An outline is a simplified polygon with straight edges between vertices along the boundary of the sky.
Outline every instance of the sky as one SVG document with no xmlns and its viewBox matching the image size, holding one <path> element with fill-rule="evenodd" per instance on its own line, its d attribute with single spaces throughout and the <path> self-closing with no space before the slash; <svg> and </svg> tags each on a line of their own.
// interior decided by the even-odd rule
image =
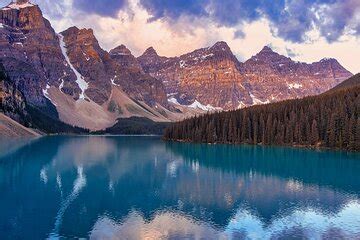
<svg viewBox="0 0 360 240">
<path fill-rule="evenodd" d="M 360 55 L 360 0 L 55 0 L 32 0 L 33 3 L 39 4 L 46 18 L 50 20 L 56 31 L 60 32 L 74 25 L 80 28 L 92 28 L 101 45 L 104 49 L 109 50 L 121 44 L 125 44 L 136 56 L 141 55 L 148 47 L 153 46 L 161 56 L 177 56 L 204 47 L 210 46 L 219 41 L 226 41 L 240 61 L 245 61 L 258 52 L 265 46 L 270 46 L 274 50 L 295 60 L 309 63 L 320 60 L 325 57 L 335 58 L 352 73 L 360 73 L 360 63 L 358 59 Z M 11 0 L 0 0 L 1 5 L 5 5 Z"/>
</svg>

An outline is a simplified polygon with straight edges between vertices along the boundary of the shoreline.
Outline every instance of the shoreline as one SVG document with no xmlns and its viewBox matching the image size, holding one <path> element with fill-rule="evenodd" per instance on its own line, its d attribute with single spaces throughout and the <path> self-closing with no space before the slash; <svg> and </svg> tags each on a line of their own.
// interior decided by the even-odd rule
<svg viewBox="0 0 360 240">
<path fill-rule="evenodd" d="M 298 149 L 303 149 L 323 151 L 325 150 L 327 151 L 331 151 L 353 153 L 359 153 L 360 155 L 360 151 L 354 150 L 353 151 L 339 148 L 319 147 L 320 146 L 314 147 L 316 146 L 300 145 L 297 144 L 293 145 L 289 145 L 283 144 L 285 145 L 271 144 L 259 144 L 239 143 L 225 143 L 217 142 L 215 143 L 197 142 L 182 140 L 166 139 L 162 138 L 163 141 L 167 142 L 184 143 L 206 145 L 217 145 L 238 146 L 252 146 L 273 147 L 284 147 Z"/>
</svg>

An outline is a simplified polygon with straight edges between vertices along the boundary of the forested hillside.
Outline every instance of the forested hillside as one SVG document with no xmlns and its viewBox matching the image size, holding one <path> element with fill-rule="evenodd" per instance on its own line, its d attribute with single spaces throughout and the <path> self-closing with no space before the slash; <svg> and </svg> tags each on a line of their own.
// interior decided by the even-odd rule
<svg viewBox="0 0 360 240">
<path fill-rule="evenodd" d="M 155 122 L 149 119 L 140 117 L 132 117 L 130 118 L 118 119 L 118 122 L 113 126 L 107 129 L 100 131 L 99 131 L 94 134 L 113 134 L 117 135 L 121 134 L 126 135 L 163 135 L 165 129 L 172 123 L 167 123 Z"/>
<path fill-rule="evenodd" d="M 169 127 L 165 132 L 164 138 L 168 140 L 210 143 L 251 144 L 280 145 L 325 147 L 355 151 L 360 151 L 360 74 L 359 74 L 342 83 L 340 87 L 318 96 L 305 98 L 297 100 L 291 100 L 272 104 L 256 106 L 234 111 L 211 114 L 199 117 L 195 117 L 175 124 Z"/>
</svg>

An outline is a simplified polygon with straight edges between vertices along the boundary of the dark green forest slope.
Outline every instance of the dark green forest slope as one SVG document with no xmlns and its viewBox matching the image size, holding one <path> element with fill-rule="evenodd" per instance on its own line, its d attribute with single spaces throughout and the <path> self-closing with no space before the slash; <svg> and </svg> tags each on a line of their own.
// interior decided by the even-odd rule
<svg viewBox="0 0 360 240">
<path fill-rule="evenodd" d="M 360 74 L 358 74 L 331 90 L 318 96 L 311 97 L 295 100 L 290 100 L 272 104 L 255 106 L 239 110 L 210 114 L 185 120 L 169 127 L 165 132 L 164 139 L 168 140 L 204 143 L 256 144 L 325 147 L 355 151 L 360 151 Z"/>
<path fill-rule="evenodd" d="M 113 126 L 103 131 L 96 132 L 95 134 L 114 134 L 135 135 L 160 135 L 160 136 L 164 134 L 164 130 L 169 126 L 170 126 L 170 123 L 155 122 L 149 119 L 140 117 L 133 117 L 129 118 L 123 119 L 118 119 L 118 122 Z"/>
</svg>

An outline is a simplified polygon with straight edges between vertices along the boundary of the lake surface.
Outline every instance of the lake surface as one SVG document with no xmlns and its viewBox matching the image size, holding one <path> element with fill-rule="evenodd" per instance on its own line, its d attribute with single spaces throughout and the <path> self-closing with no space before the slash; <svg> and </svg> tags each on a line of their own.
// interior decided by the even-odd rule
<svg viewBox="0 0 360 240">
<path fill-rule="evenodd" d="M 209 145 L 200 145 L 162 142 L 158 137 L 45 137 L 38 140 L 8 143 L 4 141 L 0 142 L 0 239 L 35 239 L 80 238 L 105 239 L 265 239 L 360 239 L 360 155 L 351 153 L 272 147 Z"/>
</svg>

